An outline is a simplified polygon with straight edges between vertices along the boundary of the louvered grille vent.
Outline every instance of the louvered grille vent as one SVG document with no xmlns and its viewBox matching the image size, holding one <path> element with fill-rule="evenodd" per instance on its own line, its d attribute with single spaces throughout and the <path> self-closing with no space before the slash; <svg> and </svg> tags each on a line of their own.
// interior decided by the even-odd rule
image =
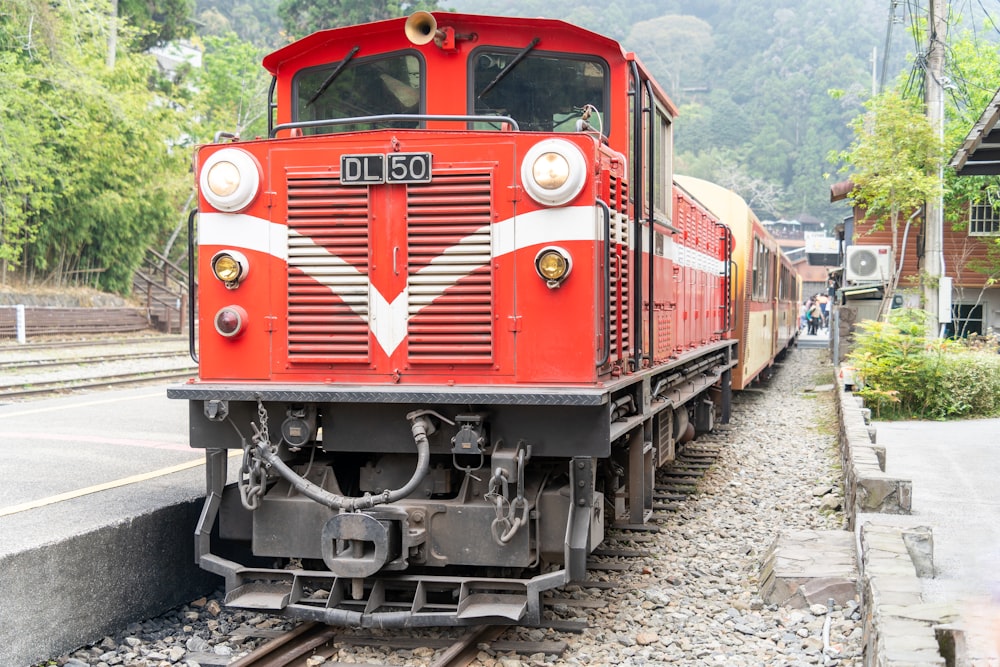
<svg viewBox="0 0 1000 667">
<path fill-rule="evenodd" d="M 369 359 L 368 294 L 368 188 L 340 186 L 335 175 L 325 173 L 321 175 L 288 175 L 288 358 L 294 362 L 363 362 Z"/>
<path fill-rule="evenodd" d="M 407 191 L 408 243 L 408 355 L 412 362 L 457 362 L 490 363 L 493 357 L 493 292 L 491 221 L 492 172 L 486 171 L 435 170 L 431 183 L 409 185 Z"/>
<path fill-rule="evenodd" d="M 612 176 L 610 186 L 611 200 L 610 204 L 611 212 L 611 311 L 613 320 L 621 323 L 620 328 L 612 324 L 611 349 L 616 350 L 620 346 L 622 350 L 629 350 L 629 332 L 630 308 L 628 271 L 630 258 L 628 243 L 629 235 L 629 228 L 627 211 L 628 195 L 628 184 Z"/>
</svg>

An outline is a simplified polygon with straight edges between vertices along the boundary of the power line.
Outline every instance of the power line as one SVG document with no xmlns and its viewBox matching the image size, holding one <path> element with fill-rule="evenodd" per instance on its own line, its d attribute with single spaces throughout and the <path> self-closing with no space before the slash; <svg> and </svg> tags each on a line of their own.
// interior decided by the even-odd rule
<svg viewBox="0 0 1000 667">
<path fill-rule="evenodd" d="M 895 12 L 900 3 L 900 0 L 890 0 L 890 3 L 883 54 L 883 58 L 878 90 L 881 93 L 884 87 L 887 74 L 888 66 L 891 50 L 893 26 L 897 23 Z M 901 16 L 899 22 L 903 22 Z"/>
</svg>

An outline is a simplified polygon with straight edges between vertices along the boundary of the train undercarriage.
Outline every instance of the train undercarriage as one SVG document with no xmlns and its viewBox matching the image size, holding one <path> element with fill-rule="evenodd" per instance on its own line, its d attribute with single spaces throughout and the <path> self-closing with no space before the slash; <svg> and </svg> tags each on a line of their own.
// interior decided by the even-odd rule
<svg viewBox="0 0 1000 667">
<path fill-rule="evenodd" d="M 261 388 L 226 384 L 195 384 L 170 389 L 170 396 L 190 400 L 192 445 L 206 449 L 208 492 L 196 533 L 196 559 L 202 568 L 226 577 L 227 604 L 337 625 L 384 627 L 468 625 L 486 622 L 531 625 L 541 622 L 542 592 L 586 577 L 586 557 L 603 541 L 606 525 L 643 524 L 652 512 L 654 471 L 674 458 L 681 444 L 728 417 L 731 371 L 736 362 L 736 341 L 721 341 L 651 370 L 640 371 L 599 387 L 370 387 L 296 385 Z M 242 450 L 242 460 L 235 484 L 227 475 L 231 450 Z"/>
</svg>

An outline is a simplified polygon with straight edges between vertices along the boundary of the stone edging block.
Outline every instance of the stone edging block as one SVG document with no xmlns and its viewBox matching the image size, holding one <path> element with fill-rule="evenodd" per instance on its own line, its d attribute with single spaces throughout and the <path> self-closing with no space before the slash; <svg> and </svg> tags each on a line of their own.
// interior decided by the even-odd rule
<svg viewBox="0 0 1000 667">
<path fill-rule="evenodd" d="M 845 490 L 845 510 L 850 528 L 854 530 L 857 516 L 862 513 L 910 514 L 912 506 L 912 481 L 895 477 L 885 472 L 886 459 L 885 449 L 875 444 L 876 435 L 874 428 L 869 425 L 870 410 L 864 408 L 861 399 L 843 388 L 843 383 L 837 383 L 840 389 L 836 403 L 839 417 L 840 432 L 839 436 L 841 460 L 843 465 Z"/>
</svg>

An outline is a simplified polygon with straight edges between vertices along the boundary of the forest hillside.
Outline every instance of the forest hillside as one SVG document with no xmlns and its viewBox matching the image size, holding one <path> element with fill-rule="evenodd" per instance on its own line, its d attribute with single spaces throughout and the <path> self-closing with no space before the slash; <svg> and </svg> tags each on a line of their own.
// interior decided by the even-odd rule
<svg viewBox="0 0 1000 667">
<path fill-rule="evenodd" d="M 920 60 L 922 8 L 914 0 L 608 0 L 600 4 L 553 0 L 112 0 L 79 0 L 69 3 L 34 0 L 5 0 L 0 22 L 0 285 L 9 280 L 38 284 L 82 283 L 127 294 L 135 271 L 150 246 L 178 262 L 185 253 L 186 220 L 194 200 L 191 161 L 195 144 L 210 142 L 218 130 L 247 137 L 265 135 L 269 77 L 260 64 L 265 54 L 315 30 L 403 15 L 424 9 L 546 17 L 567 20 L 620 41 L 648 66 L 681 110 L 675 125 L 675 171 L 712 180 L 741 193 L 762 219 L 817 219 L 831 228 L 849 212 L 847 203 L 829 203 L 829 184 L 845 178 L 828 156 L 844 152 L 855 138 L 849 123 L 861 115 L 879 80 L 891 89 Z M 961 125 L 963 135 L 986 104 L 971 94 Z M 995 51 L 979 59 L 981 80 L 996 79 Z M 983 84 L 977 94 L 991 97 L 997 87 Z M 997 30 L 984 29 L 981 36 L 995 41 Z"/>
<path fill-rule="evenodd" d="M 740 192 L 763 218 L 801 218 L 808 215 L 832 226 L 850 211 L 842 204 L 829 204 L 829 184 L 844 177 L 827 160 L 828 153 L 844 149 L 853 138 L 848 125 L 871 95 L 873 76 L 872 57 L 877 59 L 876 75 L 881 74 L 883 57 L 890 52 L 886 76 L 891 82 L 916 47 L 902 24 L 888 31 L 891 3 L 885 0 L 677 0 L 639 1 L 611 0 L 600 5 L 551 0 L 451 0 L 448 5 L 462 12 L 558 17 L 617 39 L 640 57 L 681 109 L 675 128 L 676 171 L 717 181 Z"/>
</svg>

